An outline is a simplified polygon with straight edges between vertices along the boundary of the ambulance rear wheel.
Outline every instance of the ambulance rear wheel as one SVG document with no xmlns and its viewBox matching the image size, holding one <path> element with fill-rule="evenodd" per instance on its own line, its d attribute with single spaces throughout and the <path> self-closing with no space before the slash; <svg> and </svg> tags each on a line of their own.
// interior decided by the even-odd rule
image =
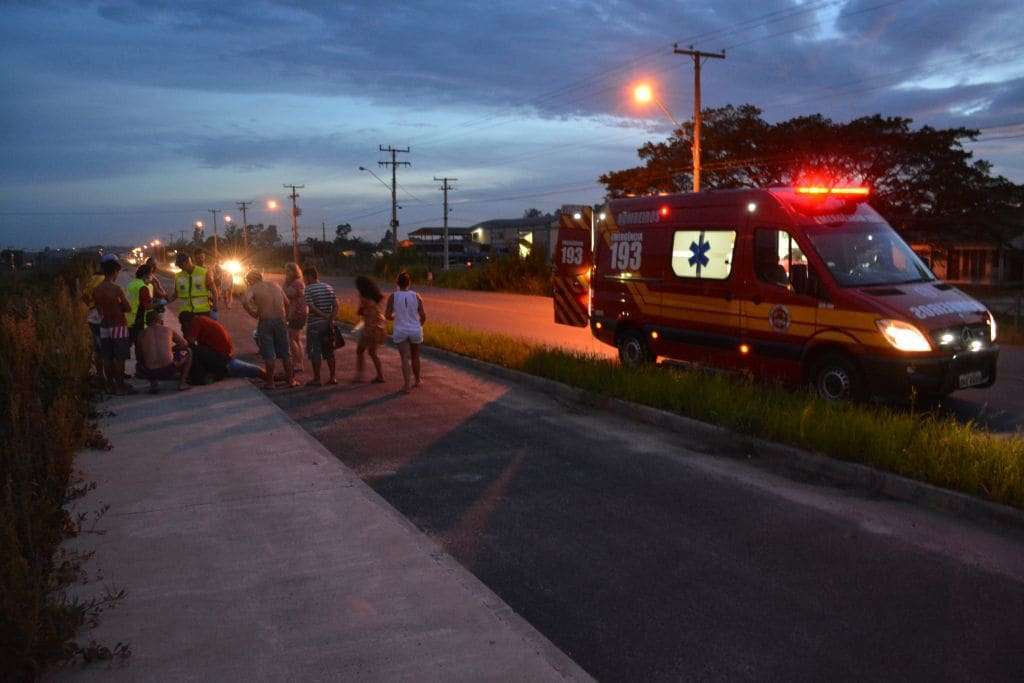
<svg viewBox="0 0 1024 683">
<path fill-rule="evenodd" d="M 859 369 L 852 360 L 841 354 L 831 353 L 821 357 L 812 366 L 811 378 L 815 392 L 825 401 L 854 401 L 862 399 L 864 383 Z"/>
<path fill-rule="evenodd" d="M 636 368 L 653 361 L 654 357 L 647 342 L 645 337 L 642 332 L 633 330 L 623 333 L 620 338 L 618 346 L 620 362 L 627 367 Z"/>
</svg>

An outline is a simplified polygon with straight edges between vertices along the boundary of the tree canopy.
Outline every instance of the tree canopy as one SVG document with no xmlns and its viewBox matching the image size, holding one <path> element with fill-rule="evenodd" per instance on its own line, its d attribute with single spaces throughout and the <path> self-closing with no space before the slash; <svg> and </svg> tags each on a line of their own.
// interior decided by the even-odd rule
<svg viewBox="0 0 1024 683">
<path fill-rule="evenodd" d="M 762 111 L 753 105 L 731 106 L 704 110 L 702 130 L 702 189 L 779 186 L 811 181 L 868 183 L 872 188 L 870 203 L 897 229 L 934 242 L 971 236 L 1004 244 L 1024 231 L 1024 187 L 1001 176 L 992 176 L 990 163 L 975 159 L 963 142 L 975 140 L 979 131 L 965 128 L 938 129 L 927 126 L 914 129 L 910 118 L 872 115 L 840 123 L 816 113 L 770 124 L 762 118 Z M 686 123 L 664 142 L 649 142 L 637 151 L 644 165 L 601 175 L 610 197 L 686 191 L 692 188 L 692 123 Z"/>
</svg>

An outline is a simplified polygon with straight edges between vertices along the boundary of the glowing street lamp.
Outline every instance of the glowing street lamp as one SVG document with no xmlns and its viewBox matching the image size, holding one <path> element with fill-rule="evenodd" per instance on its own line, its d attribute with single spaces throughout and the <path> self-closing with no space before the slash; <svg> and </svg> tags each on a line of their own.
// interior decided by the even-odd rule
<svg viewBox="0 0 1024 683">
<path fill-rule="evenodd" d="M 279 206 L 277 200 L 268 200 L 266 205 L 268 210 L 273 211 L 277 210 Z"/>
<path fill-rule="evenodd" d="M 677 129 L 682 127 L 667 107 L 657 96 L 651 86 L 647 83 L 640 83 L 634 87 L 633 94 L 634 101 L 642 105 L 646 105 L 653 101 L 658 106 Z"/>
</svg>

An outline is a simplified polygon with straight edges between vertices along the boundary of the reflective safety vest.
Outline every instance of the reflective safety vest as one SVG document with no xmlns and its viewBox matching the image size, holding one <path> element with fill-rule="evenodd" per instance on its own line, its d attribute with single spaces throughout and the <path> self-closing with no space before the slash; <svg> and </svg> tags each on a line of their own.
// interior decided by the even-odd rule
<svg viewBox="0 0 1024 683">
<path fill-rule="evenodd" d="M 153 290 L 153 286 L 142 279 L 135 278 L 127 284 L 126 294 L 131 310 L 126 314 L 127 324 L 130 327 L 134 325 L 138 312 L 140 300 L 140 291 L 144 288 L 148 288 L 152 301 Z"/>
<path fill-rule="evenodd" d="M 194 266 L 191 273 L 181 271 L 175 275 L 175 285 L 178 298 L 182 301 L 181 310 L 196 313 L 202 313 L 211 311 L 210 293 L 206 286 L 206 269 L 200 266 Z"/>
</svg>

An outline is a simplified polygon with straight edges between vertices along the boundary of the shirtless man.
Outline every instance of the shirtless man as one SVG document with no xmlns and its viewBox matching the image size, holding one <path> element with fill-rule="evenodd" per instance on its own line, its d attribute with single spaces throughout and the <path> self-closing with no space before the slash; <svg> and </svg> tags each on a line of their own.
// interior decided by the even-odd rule
<svg viewBox="0 0 1024 683">
<path fill-rule="evenodd" d="M 190 389 L 186 382 L 192 363 L 188 342 L 178 333 L 165 326 L 162 310 L 152 310 L 147 312 L 146 321 L 147 326 L 140 334 L 137 341 L 146 368 L 144 375 L 150 382 L 149 394 L 159 393 L 159 380 L 178 380 L 178 391 Z"/>
<path fill-rule="evenodd" d="M 100 316 L 100 354 L 104 364 L 108 392 L 118 395 L 135 394 L 136 390 L 125 381 L 125 361 L 129 358 L 131 346 L 127 324 L 126 313 L 131 310 L 131 306 L 123 289 L 115 282 L 122 268 L 120 262 L 115 259 L 103 261 L 100 265 L 105 279 L 92 290 L 92 299 Z"/>
<path fill-rule="evenodd" d="M 294 378 L 293 365 L 290 355 L 290 342 L 287 330 L 287 299 L 281 287 L 276 283 L 264 281 L 258 271 L 250 271 L 245 278 L 249 288 L 242 301 L 243 308 L 253 317 L 257 319 L 257 342 L 266 366 L 267 376 L 265 388 L 270 389 L 274 387 L 274 370 L 276 359 L 280 358 L 284 367 L 286 386 L 293 387 L 300 385 Z"/>
</svg>

